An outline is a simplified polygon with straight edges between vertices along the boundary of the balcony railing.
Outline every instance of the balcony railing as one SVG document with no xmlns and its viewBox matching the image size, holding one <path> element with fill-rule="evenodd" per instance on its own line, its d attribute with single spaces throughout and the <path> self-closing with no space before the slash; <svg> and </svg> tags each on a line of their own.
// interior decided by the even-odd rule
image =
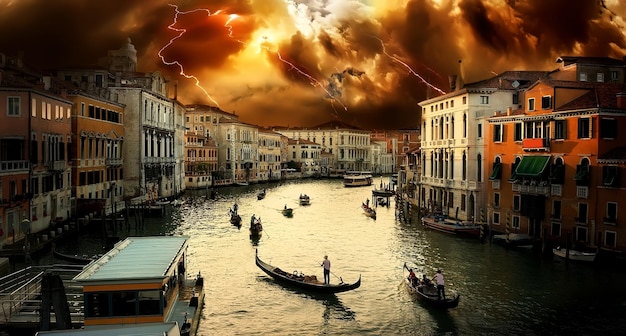
<svg viewBox="0 0 626 336">
<path fill-rule="evenodd" d="M 66 168 L 66 162 L 63 160 L 57 160 L 55 161 L 50 161 L 49 164 L 49 170 L 56 171 L 64 171 Z"/>
<path fill-rule="evenodd" d="M 526 138 L 528 139 L 523 139 L 522 144 L 523 150 L 526 151 L 549 151 L 550 147 L 550 143 L 549 139 L 541 138 Z"/>
<path fill-rule="evenodd" d="M 577 186 L 576 191 L 577 197 L 580 198 L 584 198 L 584 199 L 588 198 L 589 194 L 589 190 L 587 186 Z"/>
<path fill-rule="evenodd" d="M 617 225 L 617 219 L 614 217 L 605 217 L 603 221 L 603 223 L 607 225 L 611 225 L 613 226 Z"/>
<path fill-rule="evenodd" d="M 122 165 L 122 159 L 120 158 L 107 158 L 106 157 L 105 162 L 107 166 L 111 166 Z"/>
<path fill-rule="evenodd" d="M 18 161 L 0 161 L 0 171 L 5 172 L 11 172 L 28 171 L 30 168 L 29 161 L 25 160 L 20 160 Z"/>
</svg>

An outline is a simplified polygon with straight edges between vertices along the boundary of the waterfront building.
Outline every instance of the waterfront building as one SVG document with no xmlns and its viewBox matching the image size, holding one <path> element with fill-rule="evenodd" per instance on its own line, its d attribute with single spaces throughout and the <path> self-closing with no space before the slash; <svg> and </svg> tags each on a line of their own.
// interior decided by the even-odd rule
<svg viewBox="0 0 626 336">
<path fill-rule="evenodd" d="M 186 113 L 186 109 L 184 104 L 177 100 L 177 84 L 174 85 L 174 96 L 173 100 L 174 106 L 174 157 L 175 161 L 174 176 L 174 195 L 180 195 L 186 188 L 186 163 L 185 158 L 186 152 L 185 147 L 186 141 L 185 137 L 186 131 L 185 121 Z"/>
<path fill-rule="evenodd" d="M 310 177 L 317 176 L 321 174 L 320 164 L 321 146 L 314 142 L 304 139 L 288 139 L 289 153 L 287 161 L 295 163 L 298 167 L 302 177 Z"/>
<path fill-rule="evenodd" d="M 168 80 L 159 72 L 140 73 L 135 71 L 137 60 L 135 48 L 129 40 L 118 50 L 112 50 L 103 61 L 111 71 L 115 71 L 115 83 L 110 83 L 108 88 L 116 96 L 118 101 L 126 106 L 124 123 L 125 133 L 123 156 L 124 156 L 124 197 L 133 199 L 137 202 L 154 202 L 162 198 L 174 196 L 177 190 L 181 190 L 180 178 L 175 175 L 177 160 L 181 160 L 179 155 L 175 156 L 177 152 L 184 153 L 182 143 L 175 142 L 175 133 L 177 128 L 175 122 L 174 102 L 168 96 Z"/>
<path fill-rule="evenodd" d="M 71 103 L 61 85 L 52 77 L 33 71 L 25 66 L 19 58 L 12 58 L 0 53 L 0 133 L 0 232 L 0 246 L 4 243 L 20 240 L 29 234 L 42 231 L 54 224 L 70 217 L 71 203 L 71 171 L 68 161 L 71 156 L 70 150 L 71 134 Z"/>
<path fill-rule="evenodd" d="M 259 152 L 258 153 L 259 135 L 258 126 L 241 122 L 238 117 L 229 117 L 224 115 L 216 121 L 217 125 L 214 134 L 218 148 L 219 170 L 219 174 L 235 183 L 245 183 L 258 182 Z"/>
<path fill-rule="evenodd" d="M 380 131 L 373 130 L 370 135 L 370 139 L 371 143 L 379 142 L 382 147 L 382 142 L 385 142 L 384 148 L 380 147 L 385 151 L 381 153 L 382 157 L 372 160 L 377 162 L 372 164 L 372 172 L 376 174 L 391 174 L 397 172 L 400 168 L 400 162 L 402 162 L 402 152 L 405 148 L 401 145 L 404 139 L 401 137 L 406 134 L 399 131 Z M 389 168 L 389 164 L 393 164 L 393 167 Z"/>
<path fill-rule="evenodd" d="M 201 189 L 213 186 L 212 172 L 217 172 L 218 168 L 218 151 L 217 147 L 212 139 L 207 137 L 203 134 L 198 134 L 194 131 L 186 131 L 184 136 L 186 141 L 185 144 L 185 150 L 186 188 L 191 189 Z"/>
<path fill-rule="evenodd" d="M 490 145 L 488 150 L 486 166 L 489 170 L 488 198 L 490 223 L 493 231 L 525 233 L 561 246 L 569 243 L 578 247 L 597 247 L 611 251 L 626 252 L 626 231 L 620 223 L 623 219 L 618 216 L 620 199 L 626 195 L 620 181 L 620 175 L 624 173 L 624 137 L 617 131 L 626 126 L 626 91 L 622 83 L 568 81 L 545 78 L 538 81 L 527 89 L 522 109 L 499 113 L 488 119 Z M 564 78 L 557 72 L 553 77 Z"/>
<path fill-rule="evenodd" d="M 258 150 L 259 155 L 258 166 L 258 177 L 259 181 L 275 181 L 281 179 L 282 155 L 281 154 L 283 137 L 285 142 L 288 139 L 280 134 L 271 130 L 263 128 L 259 128 L 258 133 L 259 137 Z"/>
<path fill-rule="evenodd" d="M 522 100 L 523 90 L 548 72 L 538 71 L 507 71 L 497 76 L 460 87 L 457 81 L 451 80 L 452 92 L 420 102 L 421 110 L 422 134 L 420 148 L 422 166 L 419 195 L 419 202 L 431 212 L 440 212 L 461 220 L 480 220 L 476 217 L 486 207 L 483 187 L 485 173 L 483 168 L 485 160 L 485 119 L 497 111 L 504 111 L 513 106 L 518 106 Z"/>
<path fill-rule="evenodd" d="M 321 145 L 322 150 L 333 155 L 335 164 L 333 169 L 363 171 L 369 171 L 372 169 L 371 162 L 371 154 L 370 137 L 371 131 L 361 129 L 345 123 L 337 121 L 332 121 L 309 128 L 288 128 L 275 127 L 274 130 L 286 136 L 291 139 L 305 139 Z"/>
</svg>

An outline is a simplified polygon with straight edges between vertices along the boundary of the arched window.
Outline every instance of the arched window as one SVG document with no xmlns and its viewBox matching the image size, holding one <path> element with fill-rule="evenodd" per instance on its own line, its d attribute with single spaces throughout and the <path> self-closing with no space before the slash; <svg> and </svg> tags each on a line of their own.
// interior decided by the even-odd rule
<svg viewBox="0 0 626 336">
<path fill-rule="evenodd" d="M 465 180 L 467 179 L 467 157 L 465 152 L 463 152 L 462 161 L 462 179 Z"/>
<path fill-rule="evenodd" d="M 481 154 L 478 154 L 477 157 L 477 181 L 480 182 L 482 181 L 482 158 Z"/>
<path fill-rule="evenodd" d="M 465 113 L 463 116 L 463 137 L 466 138 L 467 136 L 467 116 Z"/>
</svg>

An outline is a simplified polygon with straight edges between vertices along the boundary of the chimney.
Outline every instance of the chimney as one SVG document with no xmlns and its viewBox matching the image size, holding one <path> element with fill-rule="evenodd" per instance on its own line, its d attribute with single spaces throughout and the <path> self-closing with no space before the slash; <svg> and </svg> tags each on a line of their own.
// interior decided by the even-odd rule
<svg viewBox="0 0 626 336">
<path fill-rule="evenodd" d="M 622 109 L 626 109 L 626 92 L 620 92 L 619 94 L 618 92 L 616 96 L 617 100 L 617 108 Z"/>
<path fill-rule="evenodd" d="M 508 116 L 510 116 L 512 111 L 512 107 L 508 106 L 510 107 L 507 107 L 506 114 Z"/>
<path fill-rule="evenodd" d="M 45 90 L 49 90 L 51 86 L 51 77 L 49 76 L 43 76 L 42 80 L 44 87 Z"/>
<path fill-rule="evenodd" d="M 459 90 L 463 88 L 464 87 L 463 78 L 462 64 L 462 60 L 460 60 L 458 61 L 459 65 L 459 76 L 457 77 L 457 81 L 456 88 Z"/>
<path fill-rule="evenodd" d="M 177 100 L 177 94 L 178 82 L 176 79 L 174 82 L 174 95 L 173 100 Z"/>
<path fill-rule="evenodd" d="M 456 91 L 457 79 L 457 75 L 452 75 L 448 76 L 450 91 L 451 92 L 452 92 Z"/>
</svg>

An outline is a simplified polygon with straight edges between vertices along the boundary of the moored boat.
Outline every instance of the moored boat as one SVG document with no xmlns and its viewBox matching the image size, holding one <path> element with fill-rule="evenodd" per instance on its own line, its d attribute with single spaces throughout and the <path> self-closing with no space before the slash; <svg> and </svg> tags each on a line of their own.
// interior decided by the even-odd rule
<svg viewBox="0 0 626 336">
<path fill-rule="evenodd" d="M 503 245 L 506 247 L 529 248 L 533 247 L 535 242 L 535 238 L 527 234 L 515 233 L 510 233 L 508 234 L 497 234 L 492 236 L 492 242 L 498 244 Z"/>
<path fill-rule="evenodd" d="M 92 261 L 98 258 L 100 256 L 91 256 L 83 255 L 81 256 L 62 253 L 55 249 L 54 248 L 53 253 L 54 257 L 58 259 L 68 261 L 76 264 L 85 265 L 89 264 Z"/>
<path fill-rule="evenodd" d="M 478 236 L 480 233 L 480 226 L 482 225 L 466 221 L 461 221 L 448 218 L 444 215 L 434 215 L 430 216 L 422 217 L 422 221 L 423 225 L 429 228 L 443 232 L 451 234 L 457 234 L 473 236 Z"/>
<path fill-rule="evenodd" d="M 344 187 L 350 187 L 369 186 L 372 184 L 373 178 L 371 172 L 363 171 L 351 171 L 346 173 L 343 177 Z"/>
<path fill-rule="evenodd" d="M 439 298 L 436 286 L 432 282 L 424 283 L 418 280 L 415 284 L 409 277 L 407 272 L 404 272 L 404 284 L 410 294 L 421 301 L 433 307 L 441 309 L 448 309 L 457 307 L 460 300 L 460 294 L 454 291 L 446 290 L 446 299 Z M 408 271 L 409 269 L 405 262 L 404 266 L 404 270 Z"/>
<path fill-rule="evenodd" d="M 255 262 L 258 267 L 271 277 L 281 284 L 306 290 L 312 292 L 326 294 L 341 293 L 359 288 L 361 284 L 361 278 L 360 274 L 357 281 L 353 283 L 344 283 L 340 277 L 340 284 L 325 284 L 321 281 L 317 280 L 317 276 L 313 275 L 309 275 L 299 274 L 295 271 L 291 273 L 286 272 L 277 267 L 271 265 L 264 262 L 259 258 L 257 249 L 255 256 Z"/>
<path fill-rule="evenodd" d="M 98 259 L 83 268 L 82 272 L 72 279 L 82 287 L 84 295 L 84 326 L 81 330 L 95 332 L 100 329 L 100 335 L 124 335 L 137 334 L 136 330 L 139 326 L 158 325 L 177 325 L 180 330 L 175 330 L 181 335 L 195 335 L 204 298 L 203 288 L 204 282 L 199 272 L 195 279 L 187 279 L 186 264 L 188 237 L 166 236 L 157 237 L 130 237 L 118 243 L 108 252 Z"/>
<path fill-rule="evenodd" d="M 595 260 L 597 253 L 595 252 L 586 252 L 570 249 L 566 249 L 558 247 L 553 249 L 553 254 L 559 257 L 564 258 L 569 258 L 569 260 L 579 261 L 592 262 Z"/>
</svg>

